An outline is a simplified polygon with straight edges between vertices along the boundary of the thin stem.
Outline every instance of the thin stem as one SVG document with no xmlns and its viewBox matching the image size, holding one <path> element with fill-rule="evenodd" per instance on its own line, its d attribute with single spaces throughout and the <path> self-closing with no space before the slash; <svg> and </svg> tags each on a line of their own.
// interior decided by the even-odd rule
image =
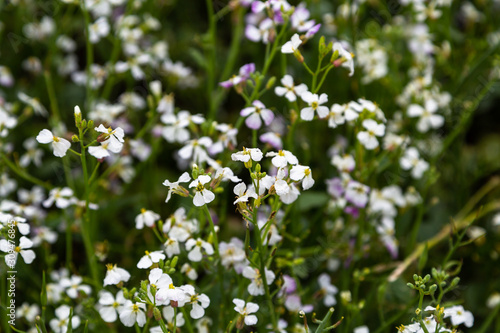
<svg viewBox="0 0 500 333">
<path fill-rule="evenodd" d="M 216 111 L 214 100 L 212 95 L 214 90 L 215 80 L 216 54 L 216 18 L 214 15 L 212 0 L 206 0 L 206 4 L 208 16 L 209 26 L 208 32 L 210 43 L 208 47 L 208 53 L 207 58 L 208 60 L 206 68 L 207 70 L 207 82 L 206 86 L 207 90 L 207 96 L 209 108 L 208 115 L 208 119 L 214 120 Z"/>
<path fill-rule="evenodd" d="M 2 159 L 5 163 L 11 170 L 12 171 L 22 178 L 33 183 L 42 187 L 48 190 L 49 190 L 53 189 L 51 185 L 29 174 L 23 169 L 17 166 L 11 161 L 3 154 L 1 154 Z"/>
<path fill-rule="evenodd" d="M 260 262 L 260 274 L 262 278 L 265 294 L 269 309 L 271 318 L 272 326 L 274 330 L 277 330 L 277 322 L 276 320 L 274 306 L 267 281 L 266 272 L 266 261 L 264 257 L 264 245 L 262 239 L 260 230 L 257 223 L 257 216 L 258 208 L 256 207 L 254 202 L 252 221 L 254 225 L 254 228 L 257 241 L 257 247 L 258 247 L 257 251 L 259 256 Z"/>
<path fill-rule="evenodd" d="M 93 244 L 91 238 L 90 230 L 91 230 L 90 224 L 89 209 L 89 179 L 88 175 L 86 158 L 85 147 L 83 141 L 83 132 L 82 128 L 79 128 L 79 136 L 81 148 L 81 153 L 80 155 L 84 179 L 85 195 L 84 193 L 85 201 L 85 211 L 83 216 L 82 231 L 82 235 L 84 242 L 85 249 L 88 262 L 90 267 L 92 277 L 96 288 L 100 289 L 100 285 L 101 285 L 96 264 L 94 253 Z"/>
<path fill-rule="evenodd" d="M 90 110 L 93 100 L 93 94 L 92 89 L 90 84 L 91 80 L 91 66 L 93 63 L 93 46 L 90 40 L 90 31 L 89 33 L 90 25 L 90 16 L 86 7 L 85 1 L 81 1 L 81 7 L 84 18 L 85 23 L 86 55 L 87 59 L 86 64 L 86 72 L 87 76 L 86 81 L 86 93 L 87 109 Z"/>
</svg>

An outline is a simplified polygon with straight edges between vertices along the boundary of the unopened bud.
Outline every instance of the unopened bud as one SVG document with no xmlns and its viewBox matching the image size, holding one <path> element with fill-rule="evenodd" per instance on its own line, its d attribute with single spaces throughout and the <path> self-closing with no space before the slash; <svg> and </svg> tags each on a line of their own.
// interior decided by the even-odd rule
<svg viewBox="0 0 500 333">
<path fill-rule="evenodd" d="M 276 77 L 272 76 L 274 77 L 271 77 L 268 81 L 266 85 L 266 89 L 269 89 L 273 87 L 275 83 L 276 79 Z"/>
<path fill-rule="evenodd" d="M 162 319 L 162 315 L 160 311 L 156 306 L 153 311 L 153 313 L 155 320 L 160 321 Z"/>
<path fill-rule="evenodd" d="M 79 142 L 79 139 L 77 135 L 73 135 L 72 138 L 72 142 Z"/>
</svg>

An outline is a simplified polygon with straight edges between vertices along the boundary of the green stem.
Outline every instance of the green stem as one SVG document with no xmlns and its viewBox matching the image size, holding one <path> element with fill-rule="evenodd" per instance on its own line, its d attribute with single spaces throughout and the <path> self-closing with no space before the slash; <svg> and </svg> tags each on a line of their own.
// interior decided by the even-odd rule
<svg viewBox="0 0 500 333">
<path fill-rule="evenodd" d="M 88 112 L 92 106 L 93 98 L 93 93 L 90 85 L 91 79 L 91 66 L 93 63 L 93 46 L 90 40 L 89 27 L 90 29 L 90 16 L 87 9 L 84 1 L 81 2 L 81 7 L 84 18 L 85 24 L 85 29 L 86 37 L 85 35 L 86 43 L 86 72 L 87 76 L 86 81 L 86 100 L 88 104 L 87 108 Z"/>
<path fill-rule="evenodd" d="M 91 229 L 89 213 L 90 213 L 89 206 L 89 180 L 87 168 L 86 156 L 85 147 L 83 141 L 83 131 L 81 127 L 79 130 L 79 136 L 81 148 L 81 153 L 80 155 L 84 179 L 85 196 L 85 211 L 83 216 L 82 231 L 82 237 L 83 237 L 86 254 L 94 284 L 97 289 L 100 289 L 101 284 L 98 273 L 97 265 L 94 253 L 93 245 L 90 232 Z"/>
<path fill-rule="evenodd" d="M 214 120 L 216 111 L 214 100 L 212 95 L 214 90 L 215 80 L 216 54 L 216 18 L 214 15 L 213 4 L 213 0 L 206 0 L 206 4 L 208 15 L 209 25 L 208 34 L 209 38 L 209 42 L 207 58 L 208 60 L 206 68 L 207 70 L 207 82 L 206 86 L 207 90 L 207 96 L 209 108 L 208 115 L 208 120 Z"/>
<path fill-rule="evenodd" d="M 314 90 L 313 88 L 313 93 L 317 93 L 323 84 L 326 78 L 327 77 L 330 70 L 336 66 L 334 66 L 332 65 L 327 68 L 325 73 L 323 75 L 321 80 L 318 85 Z"/>
<path fill-rule="evenodd" d="M 265 293 L 265 297 L 267 301 L 271 318 L 272 326 L 274 330 L 278 330 L 277 322 L 276 320 L 274 306 L 267 281 L 266 272 L 266 262 L 264 254 L 264 249 L 265 247 L 263 243 L 261 235 L 261 231 L 258 226 L 257 221 L 257 216 L 258 208 L 256 207 L 254 202 L 252 221 L 254 225 L 255 234 L 257 242 L 257 251 L 259 256 L 260 262 L 260 275 L 261 275 Z"/>
<path fill-rule="evenodd" d="M 48 190 L 49 190 L 53 189 L 51 185 L 41 180 L 34 177 L 29 174 L 23 169 L 19 167 L 18 167 L 3 154 L 1 154 L 2 159 L 9 168 L 15 173 L 22 178 L 26 180 L 42 187 Z"/>
</svg>

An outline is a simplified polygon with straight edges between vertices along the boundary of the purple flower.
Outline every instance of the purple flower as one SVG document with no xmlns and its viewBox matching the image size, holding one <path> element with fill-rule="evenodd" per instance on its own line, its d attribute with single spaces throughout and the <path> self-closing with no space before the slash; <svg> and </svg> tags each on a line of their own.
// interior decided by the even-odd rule
<svg viewBox="0 0 500 333">
<path fill-rule="evenodd" d="M 244 121 L 248 127 L 255 130 L 260 128 L 262 125 L 262 121 L 264 121 L 265 125 L 270 125 L 274 118 L 274 114 L 271 110 L 267 109 L 263 103 L 256 99 L 252 104 L 253 106 L 245 108 L 240 112 L 240 115 L 248 118 Z"/>
<path fill-rule="evenodd" d="M 219 85 L 225 88 L 230 88 L 241 83 L 246 81 L 250 76 L 251 73 L 255 72 L 255 65 L 254 63 L 250 63 L 242 66 L 239 71 L 239 75 L 236 75 L 230 78 L 229 80 L 225 81 L 219 83 Z"/>
</svg>

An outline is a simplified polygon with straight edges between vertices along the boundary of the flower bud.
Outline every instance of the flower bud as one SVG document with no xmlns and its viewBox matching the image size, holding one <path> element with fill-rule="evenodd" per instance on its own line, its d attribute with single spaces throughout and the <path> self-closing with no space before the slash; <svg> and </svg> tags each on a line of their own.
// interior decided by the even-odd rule
<svg viewBox="0 0 500 333">
<path fill-rule="evenodd" d="M 178 260 L 178 256 L 175 256 L 172 260 L 170 264 L 170 267 L 173 268 L 177 265 Z"/>
<path fill-rule="evenodd" d="M 72 142 L 79 142 L 79 139 L 77 135 L 73 135 L 72 138 Z"/>
<path fill-rule="evenodd" d="M 160 321 L 162 319 L 162 315 L 160 311 L 156 306 L 153 310 L 153 313 L 155 320 Z"/>
<path fill-rule="evenodd" d="M 272 76 L 274 77 L 271 77 L 268 81 L 266 85 L 266 89 L 269 89 L 273 87 L 275 83 L 276 79 L 276 77 Z"/>
</svg>

